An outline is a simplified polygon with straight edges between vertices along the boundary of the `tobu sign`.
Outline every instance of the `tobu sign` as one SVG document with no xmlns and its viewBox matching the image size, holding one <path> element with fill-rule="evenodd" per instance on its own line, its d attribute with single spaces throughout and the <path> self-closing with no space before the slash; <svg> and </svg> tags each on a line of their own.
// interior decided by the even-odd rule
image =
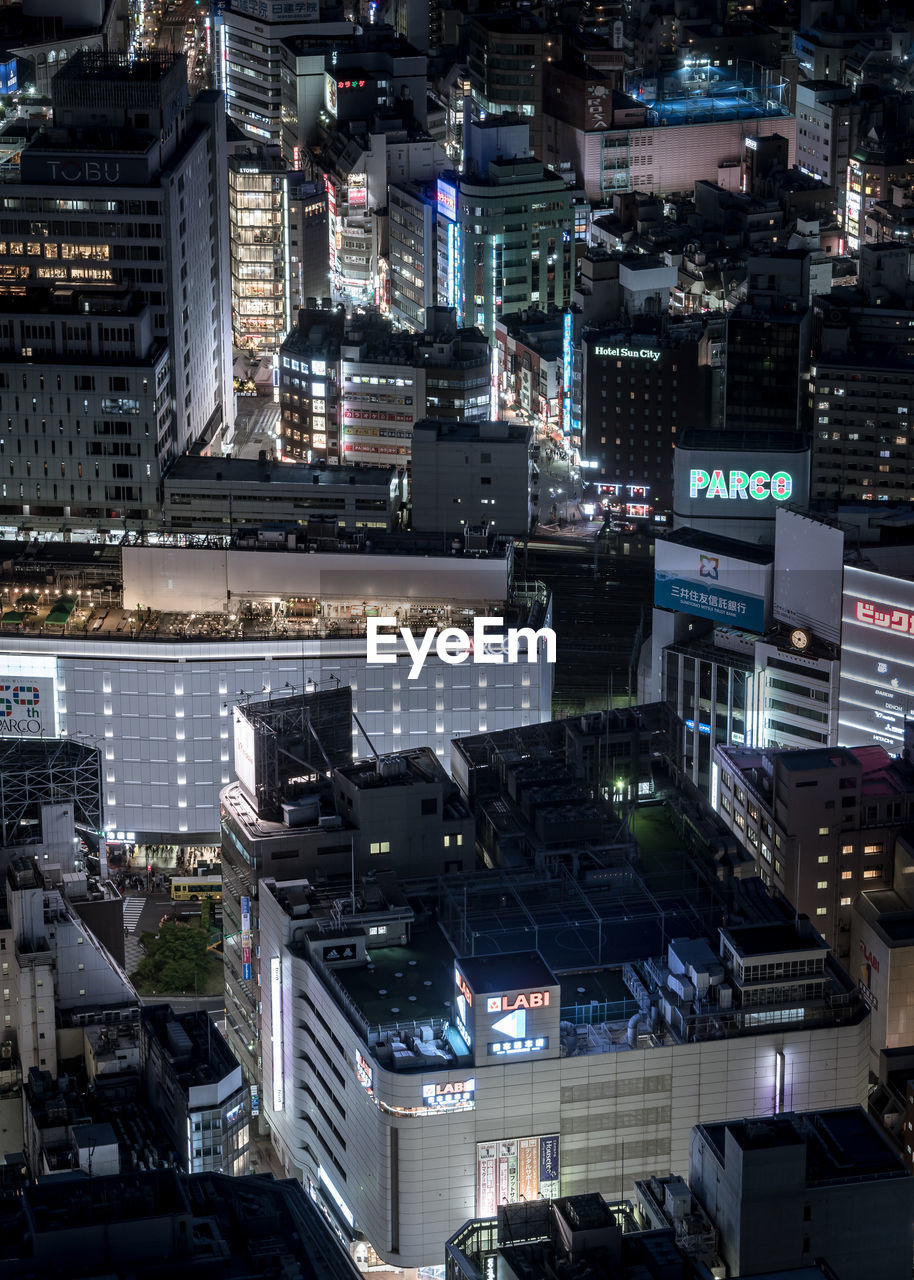
<svg viewBox="0 0 914 1280">
<path fill-rule="evenodd" d="M 794 487 L 792 476 L 785 471 L 770 472 L 759 470 L 750 473 L 734 469 L 727 473 L 720 469 L 707 470 L 693 469 L 689 471 L 689 496 L 691 500 L 701 496 L 707 499 L 744 500 L 751 498 L 761 502 L 769 497 L 779 501 L 786 501 L 791 496 Z"/>
</svg>

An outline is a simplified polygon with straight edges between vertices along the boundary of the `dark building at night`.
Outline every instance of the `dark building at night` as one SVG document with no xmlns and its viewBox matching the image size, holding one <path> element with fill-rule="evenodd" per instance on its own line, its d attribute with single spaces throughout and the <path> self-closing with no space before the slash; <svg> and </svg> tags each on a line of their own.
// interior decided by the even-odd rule
<svg viewBox="0 0 914 1280">
<path fill-rule="evenodd" d="M 653 510 L 671 510 L 673 493 L 673 454 L 678 434 L 688 427 L 712 425 L 714 405 L 710 331 L 700 323 L 669 325 L 659 318 L 640 322 L 637 331 L 622 327 L 586 332 L 582 340 L 584 456 L 598 467 L 589 470 L 589 478 L 600 486 L 601 496 L 625 507 L 629 515 L 645 517 Z"/>
</svg>

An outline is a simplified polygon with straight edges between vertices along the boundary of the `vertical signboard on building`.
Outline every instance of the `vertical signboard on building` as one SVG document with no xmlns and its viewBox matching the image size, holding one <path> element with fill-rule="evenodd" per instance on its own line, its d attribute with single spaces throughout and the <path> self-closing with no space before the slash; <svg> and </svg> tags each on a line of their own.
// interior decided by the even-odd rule
<svg viewBox="0 0 914 1280">
<path fill-rule="evenodd" d="M 558 1197 L 560 1191 L 559 1135 L 547 1135 L 477 1144 L 477 1217 L 495 1217 L 500 1205 Z"/>
<path fill-rule="evenodd" d="M 843 594 L 839 722 L 839 744 L 857 747 L 867 742 L 881 743 L 894 755 L 903 750 L 905 723 L 914 716 L 914 582 L 869 570 L 846 565 Z"/>
<path fill-rule="evenodd" d="M 284 1108 L 284 1071 L 283 1048 L 282 997 L 282 972 L 281 957 L 271 957 L 270 983 L 271 999 L 272 1088 L 273 1096 L 273 1111 L 280 1112 Z"/>
<path fill-rule="evenodd" d="M 234 766 L 237 779 L 252 800 L 256 802 L 256 735 L 254 727 L 237 705 L 233 710 L 234 726 Z"/>
<path fill-rule="evenodd" d="M 251 955 L 251 930 L 250 897 L 244 895 L 240 900 L 241 922 L 242 980 L 250 980 L 252 976 Z"/>
<path fill-rule="evenodd" d="M 573 318 L 571 312 L 567 312 L 563 318 L 563 435 L 569 440 L 572 430 L 572 416 L 571 412 L 573 357 Z"/>
</svg>

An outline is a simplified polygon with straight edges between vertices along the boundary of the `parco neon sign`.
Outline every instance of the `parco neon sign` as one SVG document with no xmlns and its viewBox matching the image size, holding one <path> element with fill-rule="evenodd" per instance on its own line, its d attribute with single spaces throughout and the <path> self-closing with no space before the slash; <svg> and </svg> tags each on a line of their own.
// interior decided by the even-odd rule
<svg viewBox="0 0 914 1280">
<path fill-rule="evenodd" d="M 728 474 L 718 468 L 710 472 L 699 469 L 692 469 L 689 474 L 689 498 L 694 499 L 701 495 L 708 499 L 716 498 L 729 500 L 750 498 L 761 501 L 770 497 L 777 501 L 786 501 L 791 495 L 793 487 L 792 475 L 784 471 L 770 473 L 761 470 L 750 473 L 732 469 Z"/>
</svg>

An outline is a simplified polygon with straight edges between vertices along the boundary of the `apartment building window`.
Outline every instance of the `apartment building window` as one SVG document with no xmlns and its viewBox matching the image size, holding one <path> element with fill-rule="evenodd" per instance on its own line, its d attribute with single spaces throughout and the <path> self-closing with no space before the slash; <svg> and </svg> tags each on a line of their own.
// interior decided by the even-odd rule
<svg viewBox="0 0 914 1280">
<path fill-rule="evenodd" d="M 375 855 L 390 852 L 390 844 L 387 840 L 380 842 L 372 842 L 370 845 L 370 854 Z"/>
<path fill-rule="evenodd" d="M 817 881 L 817 890 L 827 890 L 828 886 L 828 881 Z"/>
</svg>

